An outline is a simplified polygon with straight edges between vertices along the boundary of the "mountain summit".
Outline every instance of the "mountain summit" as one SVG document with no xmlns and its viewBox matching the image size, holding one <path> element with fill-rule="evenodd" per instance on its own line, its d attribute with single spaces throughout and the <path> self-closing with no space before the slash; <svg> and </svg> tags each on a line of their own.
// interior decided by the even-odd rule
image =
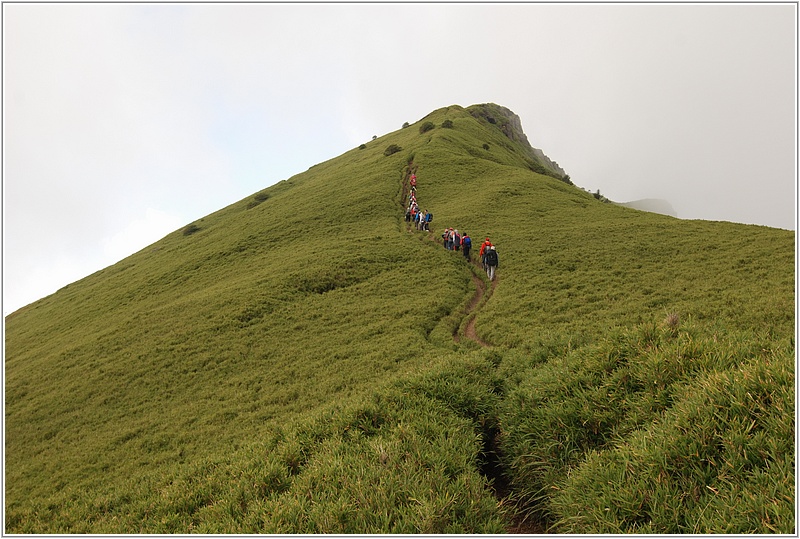
<svg viewBox="0 0 800 539">
<path fill-rule="evenodd" d="M 498 105 L 448 106 L 197 220 L 127 258 L 5 317 L 5 531 L 9 533 L 202 533 L 570 533 L 794 533 L 794 234 L 789 231 L 721 222 L 685 221 L 603 202 L 572 184 L 559 166 L 530 145 L 515 114 Z M 472 257 L 443 248 L 442 234 L 451 227 L 474 238 Z M 476 253 L 487 238 L 496 246 L 499 262 L 495 280 L 488 281 Z M 434 216 L 428 230 L 418 230 L 405 216 L 412 194 L 420 209 Z"/>
<path fill-rule="evenodd" d="M 522 128 L 522 123 L 520 117 L 507 108 L 493 104 L 472 105 L 467 109 L 474 117 L 482 119 L 493 125 L 497 125 L 500 129 L 509 139 L 520 143 L 525 152 L 535 161 L 543 165 L 563 179 L 567 174 L 558 164 L 547 157 L 541 149 L 533 148 L 530 143 Z"/>
</svg>

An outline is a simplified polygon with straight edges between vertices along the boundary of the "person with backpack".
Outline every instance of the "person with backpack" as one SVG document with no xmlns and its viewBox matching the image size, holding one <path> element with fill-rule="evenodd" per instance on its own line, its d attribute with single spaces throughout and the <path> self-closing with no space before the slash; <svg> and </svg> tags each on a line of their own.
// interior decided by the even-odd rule
<svg viewBox="0 0 800 539">
<path fill-rule="evenodd" d="M 470 259 L 471 239 L 467 233 L 465 232 L 461 240 L 462 254 L 468 262 L 472 261 Z"/>
<path fill-rule="evenodd" d="M 479 255 L 484 271 L 487 271 L 487 268 L 485 260 L 485 253 L 488 248 L 493 246 L 489 238 L 487 237 L 480 247 L 479 251 Z"/>
<path fill-rule="evenodd" d="M 492 245 L 488 237 L 487 237 L 480 247 L 479 254 L 480 258 L 483 263 L 483 258 L 487 247 Z"/>
<path fill-rule="evenodd" d="M 405 218 L 406 222 L 411 222 L 413 218 L 415 212 L 416 204 L 414 201 L 411 201 L 408 206 L 406 210 Z"/>
<path fill-rule="evenodd" d="M 461 236 L 458 230 L 456 228 L 453 233 L 453 248 L 455 251 L 459 251 L 461 243 Z"/>
<path fill-rule="evenodd" d="M 492 245 L 486 247 L 484 254 L 484 267 L 491 282 L 494 278 L 496 269 L 499 264 L 499 258 L 496 251 L 495 247 Z"/>
</svg>

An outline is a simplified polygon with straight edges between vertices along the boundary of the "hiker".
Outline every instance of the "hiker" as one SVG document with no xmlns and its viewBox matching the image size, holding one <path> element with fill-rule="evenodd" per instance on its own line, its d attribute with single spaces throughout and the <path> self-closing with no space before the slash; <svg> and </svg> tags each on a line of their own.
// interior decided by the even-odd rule
<svg viewBox="0 0 800 539">
<path fill-rule="evenodd" d="M 495 271 L 499 263 L 499 259 L 496 251 L 494 246 L 492 245 L 486 247 L 483 258 L 484 267 L 491 282 L 494 279 Z"/>
<path fill-rule="evenodd" d="M 487 248 L 492 246 L 491 240 L 487 237 L 480 247 L 479 252 L 479 257 L 484 270 L 486 271 L 485 257 L 485 253 Z"/>
<path fill-rule="evenodd" d="M 470 262 L 471 237 L 465 232 L 462 237 L 461 242 L 461 246 L 463 255 L 468 262 Z"/>
<path fill-rule="evenodd" d="M 461 236 L 458 230 L 456 229 L 455 228 L 453 235 L 453 248 L 455 251 L 459 251 L 461 243 Z"/>
<path fill-rule="evenodd" d="M 430 231 L 430 230 L 429 226 L 432 221 L 433 217 L 432 213 L 426 211 L 424 228 L 426 231 Z"/>
<path fill-rule="evenodd" d="M 479 253 L 482 263 L 485 251 L 488 246 L 492 246 L 492 243 L 491 243 L 489 238 L 487 237 L 480 247 Z"/>
<path fill-rule="evenodd" d="M 416 186 L 416 175 L 412 173 L 411 177 L 410 178 L 410 184 L 412 188 L 415 188 Z"/>
</svg>

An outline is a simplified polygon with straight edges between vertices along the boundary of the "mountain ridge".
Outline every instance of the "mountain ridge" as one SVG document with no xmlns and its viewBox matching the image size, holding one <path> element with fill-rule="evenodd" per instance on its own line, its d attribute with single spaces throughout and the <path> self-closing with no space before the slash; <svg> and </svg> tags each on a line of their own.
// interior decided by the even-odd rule
<svg viewBox="0 0 800 539">
<path fill-rule="evenodd" d="M 667 200 L 650 198 L 646 199 L 641 199 L 617 204 L 635 209 L 657 213 L 674 217 L 678 217 L 677 213 L 672 205 Z"/>
</svg>

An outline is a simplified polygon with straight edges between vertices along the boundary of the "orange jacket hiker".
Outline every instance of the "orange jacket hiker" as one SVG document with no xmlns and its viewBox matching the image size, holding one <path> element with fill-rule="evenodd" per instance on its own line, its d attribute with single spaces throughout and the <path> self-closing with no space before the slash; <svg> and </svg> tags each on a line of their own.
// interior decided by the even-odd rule
<svg viewBox="0 0 800 539">
<path fill-rule="evenodd" d="M 487 237 L 486 239 L 481 245 L 479 252 L 479 257 L 483 257 L 486 247 L 490 246 L 494 246 L 493 245 Z"/>
</svg>

